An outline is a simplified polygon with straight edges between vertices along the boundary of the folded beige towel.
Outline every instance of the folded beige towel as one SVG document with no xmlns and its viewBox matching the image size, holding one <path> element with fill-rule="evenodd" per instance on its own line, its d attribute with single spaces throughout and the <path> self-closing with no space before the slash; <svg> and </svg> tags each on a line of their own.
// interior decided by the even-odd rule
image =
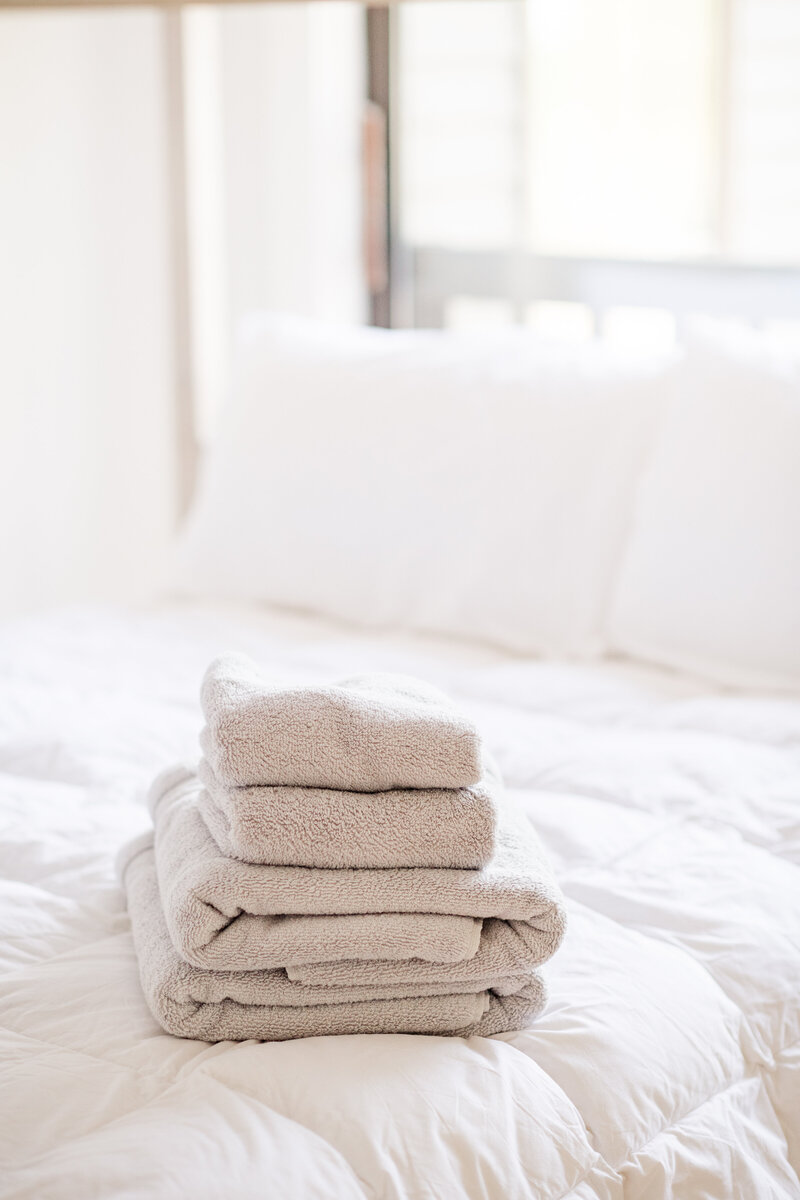
<svg viewBox="0 0 800 1200">
<path fill-rule="evenodd" d="M 501 784 L 497 769 L 488 761 L 480 783 L 461 789 L 401 789 L 372 793 L 304 787 L 227 787 L 218 780 L 209 763 L 203 758 L 197 771 L 205 789 L 199 793 L 199 809 L 217 845 L 228 856 L 251 863 L 329 868 L 439 867 L 473 869 L 488 863 L 494 850 L 497 805 Z"/>
<path fill-rule="evenodd" d="M 207 724 L 200 738 L 203 751 L 220 783 L 230 786 L 296 786 L 380 793 L 395 788 L 461 788 L 477 784 L 482 775 L 481 744 L 475 726 L 454 707 L 445 695 L 426 683 L 402 676 L 374 675 L 351 678 L 336 686 L 287 689 L 272 688 L 254 664 L 242 655 L 227 655 L 211 662 L 201 687 L 201 702 Z"/>
<path fill-rule="evenodd" d="M 283 967 L 338 960 L 421 960 L 438 964 L 462 962 L 477 954 L 484 917 L 525 924 L 527 964 L 533 966 L 548 959 L 562 939 L 565 921 L 562 897 L 531 824 L 517 817 L 506 803 L 501 806 L 494 858 L 481 870 L 451 870 L 443 868 L 400 868 L 348 870 L 246 864 L 224 856 L 206 828 L 198 809 L 199 779 L 184 767 L 162 773 L 151 788 L 150 801 L 156 831 L 155 846 L 159 886 L 170 936 L 181 957 L 197 966 L 224 969 Z"/>
<path fill-rule="evenodd" d="M 469 985 L 491 987 L 500 991 L 510 983 L 514 985 L 536 965 L 548 959 L 556 947 L 542 939 L 542 931 L 525 922 L 494 919 L 484 920 L 477 952 L 473 957 L 457 963 L 430 963 L 418 959 L 405 962 L 342 960 L 288 966 L 286 971 L 288 979 L 311 986 L 345 987 L 358 988 L 364 985 L 394 987 L 401 985 L 458 988 Z"/>
<path fill-rule="evenodd" d="M 151 835 L 126 848 L 119 867 L 124 880 L 144 995 L 155 1018 L 169 1034 L 210 1041 L 255 1039 L 272 1040 L 351 1033 L 413 1033 L 486 1036 L 524 1027 L 538 1014 L 545 1002 L 544 984 L 537 972 L 529 972 L 517 982 L 506 981 L 503 994 L 465 984 L 461 991 L 419 987 L 308 988 L 289 981 L 284 971 L 207 971 L 182 962 L 172 945 L 160 904 Z"/>
</svg>

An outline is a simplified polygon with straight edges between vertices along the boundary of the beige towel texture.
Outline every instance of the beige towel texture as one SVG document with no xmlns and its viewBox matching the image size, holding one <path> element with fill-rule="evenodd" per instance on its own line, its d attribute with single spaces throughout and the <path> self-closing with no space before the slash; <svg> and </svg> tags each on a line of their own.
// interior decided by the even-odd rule
<svg viewBox="0 0 800 1200">
<path fill-rule="evenodd" d="M 273 687 L 246 656 L 232 654 L 216 659 L 207 670 L 201 688 L 201 702 L 207 725 L 201 733 L 201 747 L 216 777 L 226 786 L 295 786 L 378 793 L 396 788 L 447 789 L 470 787 L 482 778 L 481 742 L 474 724 L 459 712 L 442 692 L 423 682 L 402 676 L 376 674 L 356 677 L 330 687 L 282 689 Z"/>
<path fill-rule="evenodd" d="M 182 962 L 171 943 L 160 902 L 151 835 L 127 847 L 121 858 L 120 868 L 126 890 L 142 985 L 148 1005 L 159 1024 L 170 1034 L 209 1041 L 258 1039 L 275 1040 L 335 1034 L 378 1033 L 409 1033 L 486 1036 L 524 1027 L 540 1012 L 546 999 L 543 981 L 534 970 L 516 982 L 506 981 L 504 993 L 475 989 L 447 992 L 433 988 L 329 988 L 303 987 L 288 980 L 284 971 L 207 971 Z"/>
<path fill-rule="evenodd" d="M 478 954 L 484 917 L 517 923 L 505 933 L 529 967 L 548 959 L 560 943 L 565 923 L 563 900 L 536 834 L 527 821 L 518 819 L 509 805 L 501 805 L 496 852 L 482 870 L 450 870 L 442 868 L 402 868 L 347 870 L 245 864 L 224 856 L 213 840 L 198 810 L 198 795 L 203 786 L 192 772 L 181 767 L 163 773 L 155 782 L 149 798 L 156 831 L 155 847 L 159 886 L 170 936 L 181 957 L 198 967 L 221 969 L 290 967 L 343 960 L 421 960 L 430 964 L 462 963 Z M 526 926 L 524 939 L 519 936 L 519 924 Z"/>
<path fill-rule="evenodd" d="M 197 771 L 204 788 L 199 794 L 199 809 L 217 845 L 226 855 L 249 863 L 342 869 L 347 868 L 432 867 L 475 869 L 488 863 L 494 850 L 497 807 L 502 784 L 496 767 L 487 759 L 482 781 L 466 789 L 400 789 L 374 793 L 303 787 L 227 787 L 218 780 L 210 764 L 203 758 Z"/>
<path fill-rule="evenodd" d="M 447 964 L 425 962 L 419 959 L 404 962 L 343 960 L 287 966 L 287 975 L 291 980 L 308 985 L 339 987 L 384 986 L 388 987 L 429 985 L 437 987 L 490 986 L 500 991 L 510 982 L 512 986 L 535 966 L 547 961 L 558 946 L 559 935 L 554 932 L 550 938 L 543 937 L 542 931 L 525 922 L 494 919 L 484 920 L 477 952 L 473 957 L 457 963 Z"/>
</svg>

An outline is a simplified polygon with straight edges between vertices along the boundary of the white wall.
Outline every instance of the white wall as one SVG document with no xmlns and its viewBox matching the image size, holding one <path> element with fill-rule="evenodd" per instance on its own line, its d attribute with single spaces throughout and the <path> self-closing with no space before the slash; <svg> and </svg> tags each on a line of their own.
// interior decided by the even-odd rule
<svg viewBox="0 0 800 1200">
<path fill-rule="evenodd" d="M 363 5 L 347 0 L 327 0 L 326 4 L 276 3 L 222 7 L 195 6 L 184 11 L 183 24 L 187 50 L 186 75 L 194 343 L 198 414 L 202 435 L 207 434 L 228 383 L 231 346 L 241 316 L 257 308 L 276 308 L 341 321 L 360 322 L 366 318 L 361 235 L 361 124 L 365 91 L 365 21 Z"/>
<path fill-rule="evenodd" d="M 220 14 L 232 315 L 261 306 L 290 305 L 295 311 L 350 320 L 364 317 L 360 269 L 360 115 L 365 83 L 361 57 L 363 49 L 363 11 L 360 5 L 330 1 L 324 5 L 280 4 L 235 7 Z"/>
<path fill-rule="evenodd" d="M 324 4 L 277 4 L 236 6 L 218 13 L 222 172 L 225 179 L 224 226 L 228 279 L 227 314 L 230 337 L 243 315 L 255 308 L 281 308 L 306 315 L 348 322 L 365 321 L 367 308 L 362 265 L 361 222 L 361 121 L 366 84 L 363 58 L 365 42 L 364 11 L 360 3 L 330 0 Z"/>
<path fill-rule="evenodd" d="M 69 601 L 143 595 L 157 584 L 177 520 L 173 414 L 173 315 L 170 272 L 164 14 L 140 11 L 0 13 L 0 614 Z M 226 388 L 233 328 L 248 309 L 267 306 L 346 320 L 363 320 L 365 308 L 361 268 L 359 134 L 363 86 L 363 12 L 359 5 L 335 0 L 323 5 L 282 4 L 187 11 L 190 176 L 197 188 L 191 210 L 197 384 L 204 419 Z"/>
<path fill-rule="evenodd" d="M 14 611 L 67 600 L 140 593 L 158 567 L 173 521 L 171 418 L 171 312 L 167 250 L 161 18 L 148 11 L 112 13 L 0 13 L 0 553 L 0 612 Z"/>
</svg>

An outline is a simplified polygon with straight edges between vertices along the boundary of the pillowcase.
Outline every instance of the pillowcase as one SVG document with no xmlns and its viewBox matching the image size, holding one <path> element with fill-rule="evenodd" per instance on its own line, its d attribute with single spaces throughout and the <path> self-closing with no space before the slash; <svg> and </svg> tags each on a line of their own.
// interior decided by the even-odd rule
<svg viewBox="0 0 800 1200">
<path fill-rule="evenodd" d="M 261 314 L 248 319 L 240 340 L 236 386 L 202 473 L 201 484 L 179 550 L 179 584 L 192 593 L 262 601 L 322 613 L 363 625 L 411 628 L 488 641 L 515 651 L 559 655 L 601 653 L 607 605 L 622 549 L 630 505 L 669 370 L 664 362 L 644 361 L 596 343 L 570 347 L 538 342 L 524 331 L 476 338 L 457 333 L 336 328 L 297 318 Z"/>
<path fill-rule="evenodd" d="M 644 479 L 611 618 L 610 633 L 614 646 L 632 655 L 736 685 L 773 688 L 800 687 L 800 375 L 797 362 L 762 334 L 740 327 L 705 321 L 690 332 L 685 363 L 681 367 L 654 455 Z"/>
</svg>

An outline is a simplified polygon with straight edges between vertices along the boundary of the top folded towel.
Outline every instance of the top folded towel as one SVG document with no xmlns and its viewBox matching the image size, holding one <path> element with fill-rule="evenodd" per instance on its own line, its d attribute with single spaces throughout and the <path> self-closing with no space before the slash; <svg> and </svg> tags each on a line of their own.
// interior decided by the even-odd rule
<svg viewBox="0 0 800 1200">
<path fill-rule="evenodd" d="M 208 668 L 201 688 L 201 703 L 207 724 L 200 736 L 202 749 L 218 780 L 229 786 L 293 786 L 373 792 L 402 788 L 463 788 L 477 783 L 482 775 L 481 743 L 475 726 L 437 688 L 404 676 L 374 674 L 350 678 L 332 687 L 273 688 L 246 656 L 230 654 L 216 659 Z"/>
</svg>

